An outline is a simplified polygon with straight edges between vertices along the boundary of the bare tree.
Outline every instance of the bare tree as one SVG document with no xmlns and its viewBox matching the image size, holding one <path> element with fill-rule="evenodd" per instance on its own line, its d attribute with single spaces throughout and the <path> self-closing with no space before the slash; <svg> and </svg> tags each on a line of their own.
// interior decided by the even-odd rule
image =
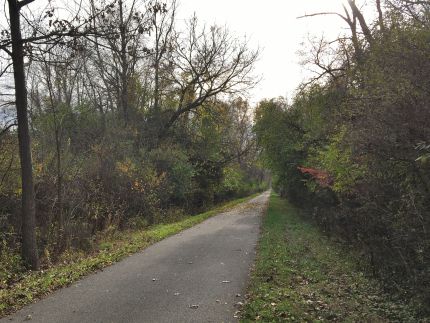
<svg viewBox="0 0 430 323">
<path fill-rule="evenodd" d="M 55 16 L 51 3 L 41 17 L 29 19 L 22 12 L 23 8 L 35 1 L 33 0 L 8 0 L 9 16 L 9 30 L 4 30 L 0 42 L 0 48 L 10 56 L 12 61 L 15 90 L 15 99 L 18 133 L 18 137 L 21 167 L 22 193 L 22 255 L 25 262 L 30 268 L 35 269 L 39 267 L 35 229 L 36 225 L 35 203 L 30 136 L 29 131 L 27 90 L 25 64 L 25 57 L 31 57 L 34 50 L 38 50 L 43 53 L 58 45 L 67 45 L 73 47 L 77 45 L 77 38 L 95 33 L 89 22 L 97 16 L 103 14 L 106 9 L 110 10 L 111 6 L 99 9 L 90 17 L 80 17 L 80 9 L 76 10 L 74 17 L 70 19 L 61 19 Z M 22 17 L 25 17 L 25 37 L 22 36 Z M 40 45 L 46 46 L 42 49 Z"/>
<path fill-rule="evenodd" d="M 148 10 L 151 14 L 151 28 L 154 32 L 154 47 L 151 51 L 151 57 L 153 62 L 154 72 L 154 99 L 153 108 L 156 115 L 158 116 L 160 112 L 160 90 L 161 92 L 160 76 L 163 60 L 166 56 L 170 56 L 173 51 L 173 44 L 176 35 L 174 28 L 176 9 L 176 1 L 173 0 L 169 8 L 164 4 L 157 2 L 151 5 Z M 166 59 L 167 63 L 170 57 Z"/>
<path fill-rule="evenodd" d="M 102 83 L 107 90 L 106 92 L 115 93 L 114 99 L 125 125 L 129 122 L 131 110 L 130 97 L 130 80 L 135 76 L 138 65 L 140 61 L 148 56 L 148 50 L 146 44 L 145 37 L 149 30 L 149 24 L 147 12 L 138 11 L 142 4 L 137 0 L 127 1 L 119 0 L 112 11 L 103 15 L 99 15 L 94 22 L 94 27 L 99 28 L 105 26 L 111 31 L 104 37 L 100 37 L 96 34 L 91 41 L 94 43 L 92 59 Z M 91 7 L 95 8 L 93 1 Z"/>
<path fill-rule="evenodd" d="M 207 100 L 218 95 L 238 93 L 246 90 L 255 85 L 256 79 L 252 74 L 253 69 L 259 53 L 249 49 L 247 41 L 233 38 L 226 28 L 215 26 L 199 28 L 197 18 L 193 17 L 189 22 L 187 31 L 176 39 L 172 63 L 172 82 L 178 97 L 177 104 L 164 126 L 163 134 L 184 114 L 198 109 Z"/>
<path fill-rule="evenodd" d="M 422 25 L 428 24 L 428 15 L 430 11 L 430 0 L 387 0 L 386 2 L 388 6 L 396 10 L 397 12 L 401 12 L 402 14 L 412 18 L 416 22 Z"/>
<path fill-rule="evenodd" d="M 40 62 L 39 66 L 40 68 L 35 71 L 46 94 L 48 110 L 52 118 L 52 128 L 55 150 L 56 177 L 57 195 L 55 203 L 58 226 L 58 249 L 64 248 L 64 234 L 65 220 L 63 200 L 63 176 L 65 171 L 65 167 L 63 159 L 64 149 L 64 131 L 63 127 L 65 115 L 64 110 L 71 111 L 72 99 L 80 72 L 81 66 L 74 66 L 75 56 L 72 52 L 61 49 L 57 50 L 53 49 L 50 52 L 39 57 Z"/>
<path fill-rule="evenodd" d="M 373 41 L 373 36 L 369 26 L 364 17 L 360 9 L 356 4 L 355 0 L 348 0 L 349 10 L 348 10 L 347 6 L 343 5 L 344 14 L 336 12 L 321 12 L 304 15 L 297 18 L 304 18 L 323 15 L 335 15 L 339 17 L 347 23 L 350 29 L 351 33 L 351 39 L 357 56 L 359 59 L 362 55 L 362 46 L 357 28 L 357 21 L 360 26 L 362 35 L 363 34 L 367 44 L 371 44 Z M 382 31 L 383 27 L 384 29 L 382 11 L 380 0 L 376 0 L 376 4 L 379 14 L 379 23 Z"/>
<path fill-rule="evenodd" d="M 328 75 L 332 80 L 336 80 L 341 76 L 345 75 L 344 71 L 350 67 L 352 61 L 356 62 L 359 67 L 364 62 L 364 50 L 367 46 L 371 46 L 374 41 L 374 37 L 371 30 L 355 0 L 348 0 L 348 6 L 343 5 L 343 13 L 335 12 L 319 12 L 305 15 L 297 18 L 306 18 L 324 15 L 334 15 L 342 19 L 349 27 L 351 33 L 350 37 L 341 36 L 332 41 L 327 41 L 322 38 L 320 40 L 312 42 L 311 58 L 305 60 L 303 64 L 309 64 L 318 68 L 318 71 L 313 71 L 317 76 L 312 78 L 310 81 L 302 85 L 302 88 L 316 81 L 322 80 Z M 383 19 L 383 14 L 380 0 L 376 0 L 376 5 L 379 15 L 379 24 L 381 32 L 384 32 L 385 26 Z M 351 41 L 352 47 L 348 45 L 348 38 Z"/>
</svg>

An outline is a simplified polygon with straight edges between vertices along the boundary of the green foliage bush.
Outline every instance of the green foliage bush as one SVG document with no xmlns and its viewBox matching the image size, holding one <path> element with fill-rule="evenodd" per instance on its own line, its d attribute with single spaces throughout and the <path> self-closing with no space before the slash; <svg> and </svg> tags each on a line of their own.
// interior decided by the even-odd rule
<svg viewBox="0 0 430 323">
<path fill-rule="evenodd" d="M 90 102 L 67 106 L 62 103 L 52 108 L 49 101 L 45 101 L 46 107 L 35 110 L 32 116 L 33 153 L 36 197 L 37 236 L 42 266 L 50 266 L 67 258 L 67 254 L 92 253 L 98 234 L 109 235 L 123 229 L 143 229 L 153 224 L 177 222 L 187 214 L 194 214 L 206 209 L 216 203 L 254 193 L 265 188 L 267 184 L 263 169 L 255 165 L 256 157 L 255 150 L 243 155 L 240 164 L 236 158 L 226 161 L 234 147 L 226 147 L 225 142 L 232 139 L 231 129 L 236 127 L 234 116 L 236 108 L 221 102 L 213 103 L 218 112 L 214 114 L 209 111 L 214 108 L 210 105 L 203 114 L 190 119 L 189 124 L 178 124 L 165 138 L 147 138 L 141 132 L 157 125 L 141 111 L 134 122 L 125 127 L 114 111 L 101 115 Z M 18 252 L 20 244 L 20 179 L 16 133 L 10 132 L 0 138 L 0 181 L 0 241 L 7 241 L 0 248 L 2 260 L 1 277 L 20 270 Z M 65 222 L 60 224 L 60 213 Z"/>
<path fill-rule="evenodd" d="M 290 105 L 278 100 L 264 101 L 257 107 L 255 130 L 258 142 L 262 145 L 265 162 L 274 175 L 274 187 L 296 205 L 309 209 L 309 213 L 326 233 L 336 236 L 348 245 L 360 250 L 369 263 L 369 272 L 383 280 L 386 289 L 405 297 L 409 297 L 424 317 L 428 315 L 430 272 L 430 166 L 421 157 L 426 155 L 425 143 L 430 136 L 429 120 L 430 86 L 430 28 L 427 20 L 409 19 L 398 13 L 386 21 L 386 29 L 382 36 L 375 31 L 373 42 L 363 50 L 363 56 L 349 65 L 345 59 L 339 73 L 322 82 L 303 87 Z M 334 182 L 328 187 L 322 187 L 315 177 L 297 171 L 298 165 L 329 173 Z"/>
<path fill-rule="evenodd" d="M 160 190 L 160 197 L 163 203 L 178 204 L 184 203 L 190 195 L 193 187 L 193 183 L 194 169 L 193 165 L 189 162 L 189 158 L 184 150 L 177 146 L 165 145 L 152 150 L 149 154 L 149 159 L 154 166 L 158 174 L 163 177 L 163 182 L 162 187 Z"/>
<path fill-rule="evenodd" d="M 0 256 L 0 288 L 4 288 L 17 280 L 25 269 L 24 265 L 20 256 L 12 249 L 8 245 L 6 239 L 1 239 Z"/>
<path fill-rule="evenodd" d="M 334 133 L 329 139 L 329 143 L 324 147 L 316 148 L 314 152 L 315 156 L 312 156 L 312 152 L 310 152 L 309 160 L 309 164 L 325 170 L 332 176 L 334 177 L 334 183 L 332 187 L 333 190 L 338 193 L 344 193 L 351 189 L 358 181 L 366 176 L 366 174 L 364 166 L 353 162 L 352 159 L 352 154 L 351 147 L 346 145 L 347 141 L 345 137 L 347 130 L 345 126 L 337 133 Z"/>
</svg>

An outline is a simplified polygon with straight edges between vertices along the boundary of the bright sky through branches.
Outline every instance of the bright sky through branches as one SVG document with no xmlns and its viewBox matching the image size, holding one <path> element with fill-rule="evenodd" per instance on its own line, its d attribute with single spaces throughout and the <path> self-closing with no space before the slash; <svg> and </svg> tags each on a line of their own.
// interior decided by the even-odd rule
<svg viewBox="0 0 430 323">
<path fill-rule="evenodd" d="M 324 16 L 301 19 L 296 17 L 318 12 L 342 12 L 342 0 L 299 0 L 295 1 L 281 0 L 192 0 L 180 0 L 179 7 L 179 17 L 182 19 L 190 16 L 195 12 L 200 21 L 210 24 L 215 22 L 220 25 L 225 25 L 237 35 L 245 35 L 251 39 L 251 44 L 262 49 L 261 57 L 257 66 L 257 72 L 263 78 L 258 87 L 253 90 L 251 100 L 255 102 L 261 99 L 279 96 L 286 96 L 290 98 L 301 81 L 310 74 L 300 64 L 301 58 L 297 52 L 305 48 L 302 44 L 307 44 L 309 37 L 319 36 L 323 35 L 329 39 L 335 38 L 340 33 L 347 31 L 345 23 L 339 18 L 334 16 Z"/>
<path fill-rule="evenodd" d="M 256 74 L 262 78 L 261 82 L 250 94 L 251 101 L 255 103 L 262 99 L 280 96 L 286 96 L 291 99 L 297 86 L 312 74 L 300 64 L 303 58 L 297 51 L 309 49 L 309 39 L 323 36 L 327 39 L 333 40 L 340 34 L 349 32 L 345 22 L 338 17 L 331 15 L 297 19 L 297 17 L 318 12 L 343 12 L 342 4 L 347 0 L 298 0 L 294 1 L 284 0 L 179 0 L 177 17 L 183 21 L 195 14 L 201 23 L 224 25 L 237 37 L 246 36 L 250 41 L 250 48 L 260 48 L 261 54 L 257 66 Z M 46 9 L 47 0 L 39 0 L 32 3 L 28 8 L 36 12 Z M 0 24 L 5 29 L 7 13 L 3 13 L 0 17 Z M 374 0 L 362 0 L 357 3 L 373 5 Z M 82 2 L 67 2 L 69 6 L 78 5 Z"/>
</svg>

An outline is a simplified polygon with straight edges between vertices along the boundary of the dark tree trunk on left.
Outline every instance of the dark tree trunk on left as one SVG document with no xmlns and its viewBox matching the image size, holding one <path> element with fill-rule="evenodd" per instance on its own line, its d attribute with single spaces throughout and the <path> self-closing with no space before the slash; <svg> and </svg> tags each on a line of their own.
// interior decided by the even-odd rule
<svg viewBox="0 0 430 323">
<path fill-rule="evenodd" d="M 14 75 L 16 106 L 18 126 L 19 154 L 20 154 L 22 185 L 22 256 L 27 266 L 32 269 L 38 269 L 39 265 L 35 229 L 36 225 L 35 210 L 35 200 L 32 165 L 31 146 L 28 121 L 27 100 L 27 92 L 25 79 L 24 58 L 24 52 L 20 26 L 20 10 L 22 4 L 15 0 L 8 0 L 10 20 L 10 27 L 12 43 L 12 56 Z"/>
</svg>

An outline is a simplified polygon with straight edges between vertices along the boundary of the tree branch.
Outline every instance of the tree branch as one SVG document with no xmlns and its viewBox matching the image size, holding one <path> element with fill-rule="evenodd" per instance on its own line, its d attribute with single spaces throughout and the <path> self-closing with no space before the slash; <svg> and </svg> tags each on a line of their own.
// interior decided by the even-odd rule
<svg viewBox="0 0 430 323">
<path fill-rule="evenodd" d="M 23 1 L 19 1 L 18 4 L 19 8 L 21 8 L 35 1 L 36 0 L 21 0 Z"/>
</svg>

